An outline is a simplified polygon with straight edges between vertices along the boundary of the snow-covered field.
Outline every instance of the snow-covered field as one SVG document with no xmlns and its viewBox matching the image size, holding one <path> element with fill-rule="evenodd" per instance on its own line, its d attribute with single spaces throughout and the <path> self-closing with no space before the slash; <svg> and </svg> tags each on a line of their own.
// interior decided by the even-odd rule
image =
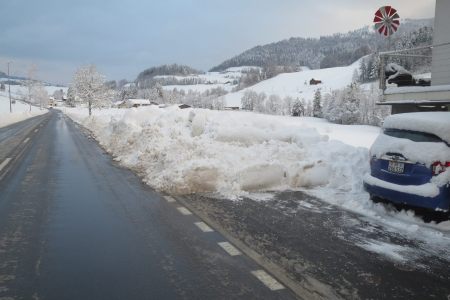
<svg viewBox="0 0 450 300">
<path fill-rule="evenodd" d="M 0 127 L 4 127 L 13 123 L 21 121 L 31 117 L 46 113 L 47 109 L 40 110 L 39 107 L 31 106 L 31 112 L 29 105 L 20 101 L 16 101 L 15 104 L 12 104 L 12 114 L 10 111 L 10 106 L 8 94 L 4 92 L 0 92 Z"/>
<path fill-rule="evenodd" d="M 359 60 L 349 66 L 312 70 L 305 69 L 299 72 L 289 73 L 283 73 L 270 79 L 262 81 L 252 86 L 234 93 L 227 94 L 225 98 L 227 106 L 241 106 L 241 99 L 246 90 L 250 90 L 259 93 L 263 92 L 268 95 L 274 94 L 283 98 L 288 96 L 295 98 L 304 99 L 308 102 L 312 100 L 317 89 L 321 89 L 321 93 L 329 92 L 337 89 L 341 89 L 349 85 L 352 81 L 355 70 L 359 70 Z M 309 83 L 312 78 L 323 81 L 317 85 L 310 85 Z"/>
</svg>

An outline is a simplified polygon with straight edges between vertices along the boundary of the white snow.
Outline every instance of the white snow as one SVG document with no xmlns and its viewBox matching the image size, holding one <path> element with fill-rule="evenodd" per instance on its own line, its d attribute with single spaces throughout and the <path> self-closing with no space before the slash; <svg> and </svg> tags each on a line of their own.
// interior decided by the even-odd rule
<svg viewBox="0 0 450 300">
<path fill-rule="evenodd" d="M 30 106 L 27 104 L 20 101 L 16 101 L 15 104 L 12 104 L 12 114 L 10 111 L 10 106 L 8 94 L 4 92 L 0 92 L 0 128 L 26 119 L 32 117 L 48 112 L 47 109 L 40 110 L 38 107 L 32 106 L 30 112 Z"/>
<path fill-rule="evenodd" d="M 450 91 L 450 85 L 437 85 L 435 86 L 414 86 L 398 87 L 394 87 L 392 86 L 387 88 L 384 92 L 386 94 L 392 94 L 409 93 L 413 93 L 440 92 L 446 92 Z"/>
<path fill-rule="evenodd" d="M 412 250 L 410 248 L 402 246 L 375 240 L 369 240 L 363 243 L 357 245 L 361 247 L 368 251 L 383 255 L 395 261 L 402 262 L 406 261 L 407 259 L 408 250 Z"/>
<path fill-rule="evenodd" d="M 389 136 L 381 133 L 371 148 L 371 154 L 381 158 L 386 152 L 400 153 L 405 156 L 408 160 L 424 164 L 430 167 L 435 161 L 446 162 L 450 161 L 450 147 L 443 142 L 415 142 L 411 140 Z M 421 112 L 419 113 L 414 113 L 398 114 L 390 116 L 384 121 L 383 127 L 395 129 L 415 131 L 433 134 L 437 136 L 448 143 L 450 143 L 450 112 Z"/>
<path fill-rule="evenodd" d="M 159 108 L 153 106 L 134 109 L 95 110 L 92 117 L 87 117 L 87 109 L 65 108 L 67 115 L 91 130 L 99 141 L 121 164 L 138 172 L 147 184 L 164 191 L 178 194 L 209 191 L 217 192 L 231 199 L 247 196 L 256 200 L 266 201 L 272 198 L 272 190 L 300 189 L 329 203 L 362 215 L 363 220 L 370 223 L 373 229 L 399 234 L 418 241 L 421 246 L 421 255 L 436 255 L 450 261 L 450 222 L 426 224 L 411 211 L 394 211 L 372 201 L 363 189 L 362 178 L 369 170 L 369 148 L 380 131 L 378 127 L 330 124 L 322 119 L 274 116 L 238 111 L 214 111 L 198 109 L 181 110 L 176 107 Z M 355 244 L 369 251 L 381 254 L 402 263 L 415 258 L 413 249 L 387 241 L 367 240 L 366 236 L 356 236 Z M 436 177 L 442 177 L 444 182 L 450 175 L 450 170 Z M 300 206 L 311 207 L 310 203 L 302 202 Z M 323 204 L 315 209 L 319 211 L 324 209 Z"/>
<path fill-rule="evenodd" d="M 237 92 L 231 93 L 225 96 L 227 106 L 241 106 L 241 99 L 247 89 L 259 93 L 263 92 L 269 95 L 274 94 L 283 98 L 289 96 L 295 98 L 304 99 L 311 102 L 317 89 L 321 89 L 322 93 L 329 92 L 334 90 L 343 88 L 351 83 L 354 73 L 359 67 L 359 60 L 349 66 L 314 70 L 303 69 L 301 72 L 288 73 L 284 73 L 270 79 L 262 81 L 252 86 Z M 309 82 L 312 78 L 322 81 L 322 84 L 314 85 L 310 85 Z"/>
<path fill-rule="evenodd" d="M 374 177 L 367 173 L 364 177 L 364 181 L 371 185 L 380 187 L 385 188 L 391 190 L 418 196 L 427 197 L 433 198 L 439 195 L 439 188 L 436 184 L 432 183 L 428 183 L 421 185 L 399 185 L 384 181 Z"/>
<path fill-rule="evenodd" d="M 230 92 L 234 86 L 235 85 L 228 84 L 224 84 L 221 83 L 217 84 L 204 84 L 184 85 L 169 85 L 163 86 L 163 89 L 169 91 L 177 90 L 179 91 L 183 90 L 186 93 L 190 91 L 203 93 L 209 90 L 215 89 L 221 87 L 219 88 L 223 88 L 226 91 Z"/>
<path fill-rule="evenodd" d="M 139 172 L 148 184 L 160 190 L 179 194 L 212 191 L 235 197 L 247 192 L 306 187 L 310 188 L 323 187 L 345 191 L 360 190 L 362 176 L 368 169 L 368 148 L 378 133 L 378 129 L 367 126 L 352 127 L 332 124 L 313 118 L 279 117 L 246 112 L 214 111 L 199 109 L 189 109 L 181 110 L 176 107 L 159 108 L 154 106 L 135 109 L 112 109 L 94 112 L 94 116 L 89 118 L 86 109 L 65 109 L 68 115 L 93 131 L 100 143 L 124 165 Z M 355 147 L 348 144 L 353 144 L 366 147 Z"/>
<path fill-rule="evenodd" d="M 417 112 L 415 113 L 410 113 L 398 114 L 387 117 L 383 125 L 384 128 L 391 128 L 398 129 L 409 130 L 428 133 L 433 134 L 439 137 L 448 143 L 450 143 L 450 112 Z"/>
</svg>

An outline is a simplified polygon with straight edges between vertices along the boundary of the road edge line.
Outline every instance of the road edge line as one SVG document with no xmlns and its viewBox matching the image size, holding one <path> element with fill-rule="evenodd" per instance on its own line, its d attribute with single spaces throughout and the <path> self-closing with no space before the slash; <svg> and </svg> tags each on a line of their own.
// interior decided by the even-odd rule
<svg viewBox="0 0 450 300">
<path fill-rule="evenodd" d="M 230 243 L 260 266 L 265 271 L 288 289 L 292 291 L 298 298 L 303 300 L 314 299 L 325 299 L 326 296 L 315 290 L 311 290 L 304 286 L 299 284 L 297 281 L 289 277 L 284 269 L 273 262 L 268 260 L 269 259 L 252 249 L 243 242 L 229 233 L 203 213 L 197 210 L 181 197 L 174 197 L 177 201 L 189 209 L 194 214 L 211 227 L 227 239 Z M 308 285 L 307 278 L 304 281 Z"/>
</svg>

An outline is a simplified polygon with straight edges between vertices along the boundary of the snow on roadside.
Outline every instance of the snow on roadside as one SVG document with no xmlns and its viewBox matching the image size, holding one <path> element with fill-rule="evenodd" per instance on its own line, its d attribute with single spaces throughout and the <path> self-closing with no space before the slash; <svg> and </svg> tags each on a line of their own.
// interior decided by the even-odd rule
<svg viewBox="0 0 450 300">
<path fill-rule="evenodd" d="M 334 125 L 312 118 L 277 117 L 245 112 L 214 111 L 199 109 L 180 110 L 178 107 L 160 108 L 152 106 L 138 109 L 113 109 L 95 112 L 93 117 L 88 117 L 85 109 L 66 109 L 66 113 L 76 121 L 93 131 L 99 142 L 125 166 L 137 171 L 143 176 L 145 182 L 157 189 L 176 194 L 216 191 L 230 197 L 236 197 L 247 192 L 268 190 L 324 187 L 349 192 L 360 192 L 362 188 L 362 176 L 368 169 L 367 159 L 368 153 L 367 148 L 355 147 L 329 137 L 320 133 L 328 131 L 333 134 L 345 130 L 339 125 Z M 368 134 L 362 129 L 359 134 L 343 134 L 349 142 L 355 143 L 360 135 Z M 373 141 L 378 131 L 373 129 Z"/>
<path fill-rule="evenodd" d="M 37 107 L 33 106 L 31 108 L 31 112 L 29 105 L 18 101 L 14 104 L 12 104 L 12 113 L 10 112 L 9 99 L 2 94 L 0 94 L 0 128 L 32 117 L 46 113 L 49 110 L 45 109 L 41 110 Z"/>
<path fill-rule="evenodd" d="M 426 224 L 411 211 L 392 211 L 370 200 L 362 185 L 363 175 L 369 171 L 368 149 L 379 133 L 379 128 L 367 126 L 348 126 L 332 124 L 320 119 L 272 116 L 246 112 L 214 111 L 198 109 L 181 110 L 176 107 L 160 108 L 153 106 L 134 109 L 112 109 L 94 112 L 92 117 L 87 117 L 87 109 L 69 108 L 64 109 L 72 119 L 90 129 L 100 143 L 123 165 L 137 171 L 150 186 L 171 193 L 183 194 L 188 193 L 214 191 L 232 199 L 243 195 L 262 200 L 261 192 L 290 189 L 300 189 L 329 203 L 359 214 L 373 225 L 373 229 L 380 228 L 384 231 L 418 241 L 422 255 L 415 254 L 413 249 L 390 241 L 382 235 L 378 241 L 368 240 L 366 236 L 355 235 L 353 242 L 366 250 L 385 255 L 390 259 L 404 262 L 406 257 L 435 255 L 450 261 L 450 255 L 447 250 L 450 243 L 450 221 L 437 224 Z"/>
</svg>

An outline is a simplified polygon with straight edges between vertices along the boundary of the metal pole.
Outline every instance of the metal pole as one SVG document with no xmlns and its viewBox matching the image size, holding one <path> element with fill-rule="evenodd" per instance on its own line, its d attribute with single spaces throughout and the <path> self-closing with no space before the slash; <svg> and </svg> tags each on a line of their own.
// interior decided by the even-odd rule
<svg viewBox="0 0 450 300">
<path fill-rule="evenodd" d="M 10 81 L 10 62 L 8 62 L 7 64 L 8 68 L 7 66 L 8 72 L 8 89 L 9 95 L 10 109 L 10 113 L 12 113 L 12 103 L 11 98 L 10 83 L 11 79 Z"/>
</svg>

